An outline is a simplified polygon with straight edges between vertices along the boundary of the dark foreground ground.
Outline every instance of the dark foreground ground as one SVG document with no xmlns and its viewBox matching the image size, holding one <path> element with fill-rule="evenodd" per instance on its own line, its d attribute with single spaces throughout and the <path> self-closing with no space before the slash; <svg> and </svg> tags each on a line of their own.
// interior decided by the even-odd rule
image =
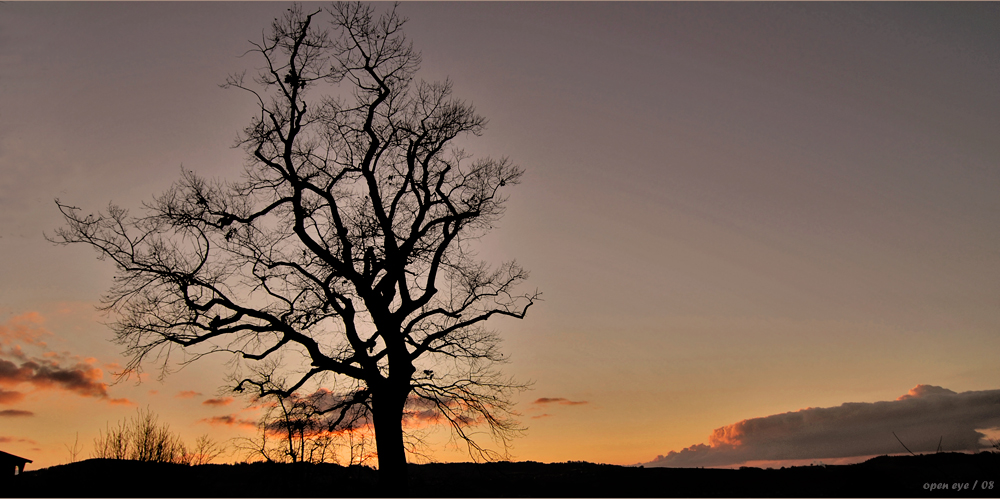
<svg viewBox="0 0 1000 499">
<path fill-rule="evenodd" d="M 856 465 L 794 467 L 782 469 L 743 468 L 738 470 L 666 468 L 636 468 L 578 462 L 547 464 L 527 462 L 475 464 L 463 463 L 412 465 L 410 469 L 410 495 L 420 497 L 1000 497 L 1000 454 L 983 453 L 977 455 L 946 453 L 915 456 L 878 457 Z M 0 496 L 15 497 L 379 497 L 376 471 L 360 467 L 346 468 L 331 464 L 251 464 L 190 466 L 95 459 L 23 473 L 11 479 L 0 479 Z"/>
</svg>

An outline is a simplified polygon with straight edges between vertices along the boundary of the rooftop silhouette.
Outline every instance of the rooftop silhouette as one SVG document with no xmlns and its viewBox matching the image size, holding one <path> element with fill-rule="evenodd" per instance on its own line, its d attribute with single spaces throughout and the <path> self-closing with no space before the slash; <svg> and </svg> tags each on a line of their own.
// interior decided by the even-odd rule
<svg viewBox="0 0 1000 499">
<path fill-rule="evenodd" d="M 9 469 L 13 467 L 15 472 L 10 476 L 15 476 L 24 472 L 25 465 L 32 462 L 32 460 L 1 451 L 0 452 L 0 467 Z M 0 476 L 4 475 L 0 472 Z"/>
</svg>

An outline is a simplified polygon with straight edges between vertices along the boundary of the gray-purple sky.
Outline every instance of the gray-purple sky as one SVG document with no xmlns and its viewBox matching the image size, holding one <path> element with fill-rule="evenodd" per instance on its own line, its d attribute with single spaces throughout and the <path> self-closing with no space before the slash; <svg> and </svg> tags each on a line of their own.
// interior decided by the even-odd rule
<svg viewBox="0 0 1000 499">
<path fill-rule="evenodd" d="M 466 143 L 467 152 L 509 157 L 528 172 L 513 193 L 500 228 L 482 240 L 481 256 L 495 262 L 517 257 L 546 299 L 522 321 L 498 321 L 511 357 L 508 373 L 535 384 L 518 405 L 529 432 L 514 445 L 516 459 L 640 463 L 703 442 L 716 428 L 805 408 L 893 400 L 919 384 L 963 392 L 1000 389 L 1000 89 L 1000 5 L 986 3 L 406 3 L 398 8 L 410 20 L 404 29 L 423 56 L 421 78 L 453 80 L 455 92 L 491 121 L 485 135 Z M 0 3 L 0 339 L 5 360 L 16 363 L 11 348 L 61 351 L 63 367 L 101 367 L 106 384 L 111 362 L 123 362 L 94 309 L 114 270 L 84 247 L 55 247 L 42 237 L 62 225 L 53 198 L 96 212 L 112 201 L 135 210 L 189 169 L 209 177 L 234 178 L 242 172 L 243 154 L 230 146 L 255 109 L 247 94 L 219 88 L 228 74 L 260 64 L 252 55 L 240 57 L 287 3 L 18 3 Z M 210 431 L 210 418 L 240 414 L 239 402 L 222 407 L 175 395 L 194 391 L 209 399 L 224 382 L 223 359 L 217 358 L 158 382 L 107 386 L 107 396 L 0 380 L 0 388 L 24 394 L 0 399 L 3 412 L 3 449 L 58 465 L 75 431 L 88 443 L 101 427 L 135 411 L 120 399 L 155 410 L 188 436 Z"/>
</svg>

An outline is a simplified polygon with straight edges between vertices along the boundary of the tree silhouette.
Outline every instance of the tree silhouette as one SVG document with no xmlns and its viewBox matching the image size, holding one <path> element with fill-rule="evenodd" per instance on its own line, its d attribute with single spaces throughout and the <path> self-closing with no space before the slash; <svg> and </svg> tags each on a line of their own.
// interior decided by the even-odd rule
<svg viewBox="0 0 1000 499">
<path fill-rule="evenodd" d="M 528 274 L 513 261 L 493 267 L 477 260 L 469 244 L 490 230 L 504 212 L 504 188 L 518 183 L 523 171 L 506 159 L 473 159 L 455 145 L 456 139 L 482 134 L 486 121 L 468 104 L 452 97 L 452 83 L 413 81 L 421 59 L 400 31 L 405 21 L 394 9 L 382 14 L 363 4 L 337 4 L 327 11 L 333 29 L 317 27 L 322 11 L 307 13 L 297 6 L 289 9 L 251 49 L 264 64 L 255 76 L 231 75 L 224 87 L 246 90 L 255 98 L 260 110 L 238 139 L 249 158 L 240 182 L 208 181 L 187 170 L 172 188 L 146 205 L 140 217 L 114 205 L 97 214 L 82 215 L 79 209 L 55 200 L 68 225 L 57 231 L 55 243 L 86 243 L 117 265 L 117 274 L 103 305 L 114 315 L 116 339 L 131 358 L 125 369 L 130 374 L 155 361 L 165 375 L 178 346 L 184 363 L 218 351 L 235 355 L 236 390 L 255 389 L 259 396 L 288 397 L 300 389 L 325 385 L 339 394 L 336 401 L 318 409 L 334 424 L 362 410 L 373 426 L 382 481 L 406 487 L 403 418 L 425 417 L 449 424 L 477 459 L 498 456 L 471 437 L 470 426 L 482 424 L 504 449 L 520 428 L 512 416 L 510 394 L 523 387 L 500 373 L 499 336 L 484 325 L 494 315 L 521 318 L 541 294 L 515 290 Z M 281 362 L 291 383 L 278 387 L 254 376 L 253 363 L 298 356 L 305 360 Z"/>
</svg>

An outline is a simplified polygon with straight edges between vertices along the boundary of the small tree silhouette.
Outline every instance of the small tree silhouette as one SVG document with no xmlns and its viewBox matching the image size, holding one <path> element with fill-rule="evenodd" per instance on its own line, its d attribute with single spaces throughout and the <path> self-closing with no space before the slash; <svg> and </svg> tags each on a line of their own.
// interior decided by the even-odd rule
<svg viewBox="0 0 1000 499">
<path fill-rule="evenodd" d="M 70 456 L 70 463 L 74 463 L 77 462 L 79 454 L 81 453 L 82 449 L 79 442 L 79 432 L 76 432 L 75 439 L 73 445 L 71 446 L 68 444 L 64 444 Z"/>
</svg>

